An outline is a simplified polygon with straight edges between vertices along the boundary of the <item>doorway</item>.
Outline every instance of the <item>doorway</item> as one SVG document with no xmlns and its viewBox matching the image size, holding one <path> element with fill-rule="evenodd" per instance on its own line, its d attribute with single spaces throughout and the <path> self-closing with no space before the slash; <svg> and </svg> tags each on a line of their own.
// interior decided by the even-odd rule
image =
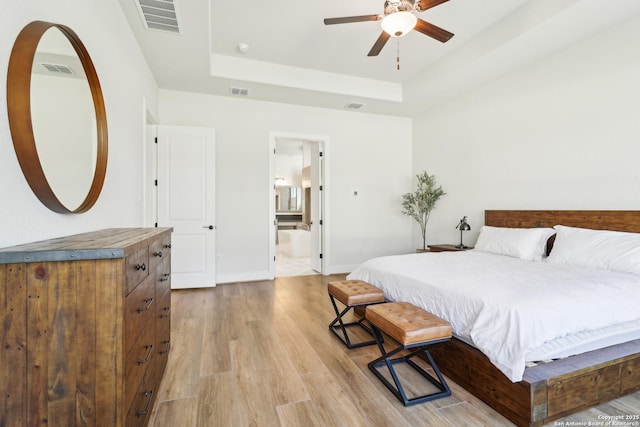
<svg viewBox="0 0 640 427">
<path fill-rule="evenodd" d="M 324 221 L 324 195 L 323 184 L 325 164 L 326 139 L 321 137 L 312 137 L 303 135 L 281 134 L 272 134 L 271 140 L 270 183 L 270 192 L 271 196 L 269 217 L 273 225 L 270 242 L 270 277 L 296 276 L 323 273 Z"/>
</svg>

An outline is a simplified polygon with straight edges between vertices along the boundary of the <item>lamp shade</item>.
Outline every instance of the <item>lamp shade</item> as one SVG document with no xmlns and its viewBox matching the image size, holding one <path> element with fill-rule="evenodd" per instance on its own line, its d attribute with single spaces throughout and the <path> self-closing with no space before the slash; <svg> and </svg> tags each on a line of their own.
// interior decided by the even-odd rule
<svg viewBox="0 0 640 427">
<path fill-rule="evenodd" d="M 381 22 L 382 30 L 393 37 L 399 37 L 403 36 L 414 28 L 417 22 L 417 18 L 413 13 L 405 11 L 398 11 L 390 14 L 384 17 Z"/>
<path fill-rule="evenodd" d="M 461 231 L 467 231 L 471 230 L 471 228 L 467 221 L 467 217 L 465 215 L 459 222 L 459 224 L 455 227 Z"/>
</svg>

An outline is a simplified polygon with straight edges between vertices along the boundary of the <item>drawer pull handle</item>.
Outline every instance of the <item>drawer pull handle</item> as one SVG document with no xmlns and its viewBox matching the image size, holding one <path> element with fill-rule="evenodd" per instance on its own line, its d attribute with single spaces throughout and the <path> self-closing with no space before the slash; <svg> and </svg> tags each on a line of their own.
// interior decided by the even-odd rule
<svg viewBox="0 0 640 427">
<path fill-rule="evenodd" d="M 142 364 L 147 363 L 149 362 L 153 351 L 153 347 L 155 347 L 151 344 L 149 344 L 144 347 L 148 349 L 148 352 L 145 358 L 146 359 L 140 359 L 138 360 L 138 364 Z"/>
<path fill-rule="evenodd" d="M 166 345 L 165 349 L 159 352 L 159 354 L 165 354 L 169 352 L 171 347 L 170 340 L 162 341 L 162 343 Z"/>
<path fill-rule="evenodd" d="M 158 257 L 162 257 L 162 255 L 163 255 L 161 251 L 157 251 L 159 252 L 155 252 L 154 255 L 154 256 Z"/>
<path fill-rule="evenodd" d="M 169 279 L 170 274 L 168 273 L 164 273 L 160 279 L 161 282 L 166 281 L 170 280 Z"/>
<path fill-rule="evenodd" d="M 173 246 L 170 244 L 165 244 L 164 247 L 168 249 L 169 249 Z"/>
<path fill-rule="evenodd" d="M 144 392 L 144 396 L 149 398 L 148 399 L 147 404 L 143 410 L 137 412 L 138 417 L 144 416 L 149 412 L 150 408 L 153 398 L 153 390 L 148 390 Z"/>
<path fill-rule="evenodd" d="M 144 307 L 141 307 L 136 310 L 140 313 L 147 311 L 151 306 L 154 300 L 154 298 L 152 297 L 148 297 L 143 300 L 148 304 Z"/>
<path fill-rule="evenodd" d="M 170 312 L 171 308 L 172 307 L 166 307 L 162 308 L 162 312 L 163 310 L 165 313 L 160 315 L 160 318 L 164 318 L 169 317 Z"/>
<path fill-rule="evenodd" d="M 142 264 L 137 264 L 135 267 L 135 268 L 138 272 L 139 270 L 146 271 L 146 264 L 144 263 Z"/>
</svg>

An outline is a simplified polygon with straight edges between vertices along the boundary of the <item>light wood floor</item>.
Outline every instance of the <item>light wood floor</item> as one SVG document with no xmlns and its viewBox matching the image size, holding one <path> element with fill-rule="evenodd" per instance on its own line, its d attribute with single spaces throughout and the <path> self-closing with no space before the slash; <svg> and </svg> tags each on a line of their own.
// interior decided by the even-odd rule
<svg viewBox="0 0 640 427">
<path fill-rule="evenodd" d="M 282 277 L 272 281 L 224 285 L 209 289 L 172 291 L 172 347 L 167 367 L 150 423 L 151 427 L 306 426 L 513 426 L 510 422 L 450 381 L 453 396 L 406 408 L 393 396 L 367 368 L 367 363 L 379 355 L 376 345 L 349 351 L 327 328 L 334 315 L 326 290 L 326 283 L 345 276 L 319 276 Z M 640 392 L 566 418 L 560 421 L 597 422 L 599 415 L 640 414 Z"/>
</svg>

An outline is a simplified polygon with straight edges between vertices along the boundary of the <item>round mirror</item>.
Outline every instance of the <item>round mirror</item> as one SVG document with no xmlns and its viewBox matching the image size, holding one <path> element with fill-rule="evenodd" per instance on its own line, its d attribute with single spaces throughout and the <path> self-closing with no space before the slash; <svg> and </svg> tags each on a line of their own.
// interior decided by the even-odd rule
<svg viewBox="0 0 640 427">
<path fill-rule="evenodd" d="M 9 122 L 15 150 L 24 175 L 35 194 L 49 209 L 60 213 L 79 213 L 88 211 L 95 203 L 103 186 L 107 161 L 107 132 L 105 108 L 98 78 L 88 53 L 77 35 L 66 26 L 40 21 L 35 21 L 26 26 L 18 36 L 13 48 L 9 64 L 7 83 L 7 95 Z"/>
</svg>

